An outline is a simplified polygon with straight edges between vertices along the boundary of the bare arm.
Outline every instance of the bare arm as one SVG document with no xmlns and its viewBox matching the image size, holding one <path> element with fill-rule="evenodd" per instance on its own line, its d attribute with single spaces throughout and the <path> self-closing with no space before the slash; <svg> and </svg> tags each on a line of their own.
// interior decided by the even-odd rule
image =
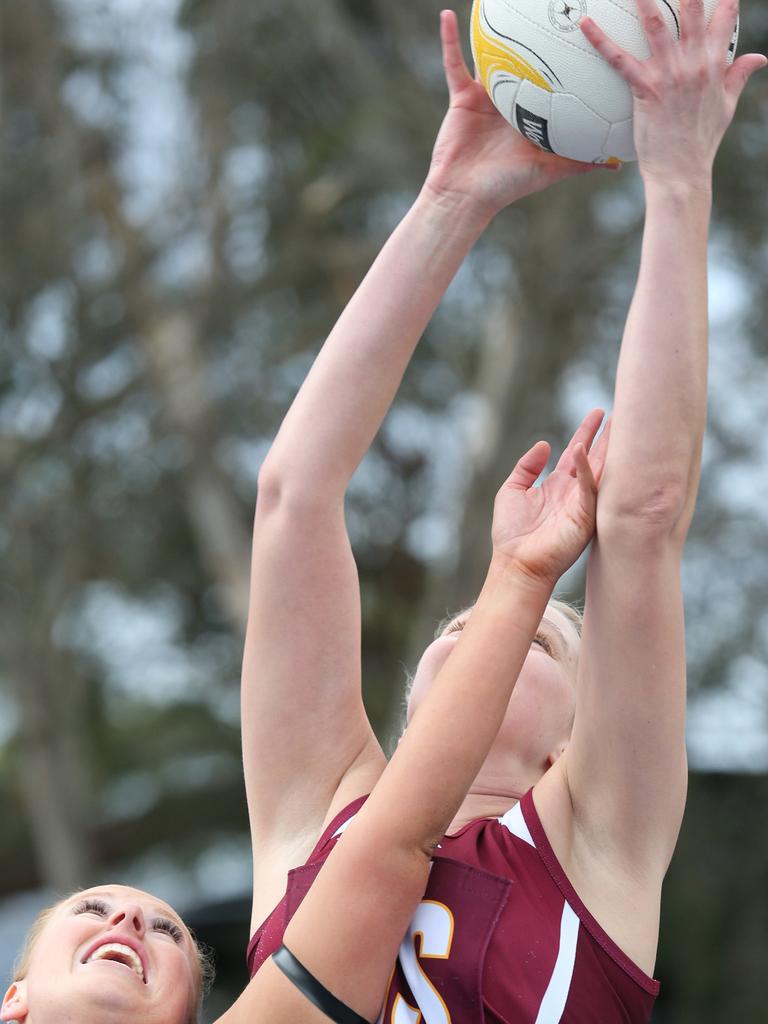
<svg viewBox="0 0 768 1024">
<path fill-rule="evenodd" d="M 485 223 L 472 214 L 445 207 L 423 194 L 394 233 L 329 338 L 289 412 L 262 469 L 254 529 L 250 607 L 243 668 L 242 721 L 245 774 L 254 844 L 291 842 L 298 836 L 316 836 L 340 783 L 349 771 L 358 771 L 357 794 L 370 790 L 385 762 L 367 718 L 361 695 L 360 608 L 358 576 L 344 521 L 344 494 L 348 481 L 379 426 L 425 324 L 454 273 Z"/>
<path fill-rule="evenodd" d="M 287 494 L 295 488 L 330 498 L 342 496 L 353 473 L 371 443 L 391 403 L 420 336 L 461 263 L 492 218 L 513 201 L 575 174 L 582 174 L 594 168 L 542 152 L 509 129 L 478 82 L 471 77 L 462 57 L 455 14 L 444 11 L 441 20 L 444 66 L 451 104 L 435 145 L 430 173 L 415 205 L 392 236 L 331 333 L 283 423 L 265 464 L 265 479 L 282 483 Z"/>
<path fill-rule="evenodd" d="M 348 481 L 381 423 L 421 333 L 454 273 L 493 214 L 515 199 L 587 168 L 539 151 L 508 127 L 464 66 L 454 16 L 443 16 L 444 60 L 451 98 L 425 188 L 382 252 L 332 332 L 285 419 L 260 474 L 253 547 L 251 603 L 243 669 L 242 709 L 245 773 L 254 849 L 255 891 L 265 893 L 253 916 L 268 908 L 274 888 L 285 868 L 275 850 L 300 861 L 343 785 L 345 792 L 368 792 L 385 763 L 364 712 L 360 688 L 360 612 L 357 574 L 345 528 L 343 500 Z M 269 865 L 277 865 L 274 879 L 264 886 Z"/>
<path fill-rule="evenodd" d="M 481 767 L 501 725 L 511 695 L 557 578 L 575 561 L 593 534 L 596 492 L 606 449 L 604 438 L 586 458 L 603 416 L 598 410 L 585 419 L 556 468 L 541 488 L 532 489 L 548 457 L 548 446 L 541 442 L 521 459 L 497 496 L 493 527 L 494 554 L 488 576 L 469 621 L 408 728 L 396 752 L 368 800 L 337 845 L 286 930 L 285 944 L 337 997 L 369 1020 L 377 1016 L 402 936 L 427 883 L 431 855 Z M 312 1024 L 316 1011 L 298 998 L 272 964 L 266 964 L 224 1020 L 229 1024 L 264 1021 Z"/>
<path fill-rule="evenodd" d="M 360 602 L 357 572 L 344 521 L 344 490 L 387 409 L 425 323 L 452 276 L 482 228 L 483 221 L 422 195 L 392 236 L 328 340 L 283 425 L 261 475 L 254 530 L 250 607 L 243 668 L 242 724 L 245 776 L 254 852 L 254 930 L 282 893 L 286 869 L 304 860 L 327 818 L 338 805 L 372 789 L 386 762 L 367 717 L 361 695 Z"/>
<path fill-rule="evenodd" d="M 686 790 L 684 625 L 679 573 L 683 546 L 695 505 L 706 410 L 707 338 L 707 248 L 713 159 L 749 74 L 766 63 L 764 58 L 748 54 L 726 71 L 725 58 L 738 9 L 733 0 L 724 0 L 706 32 L 702 4 L 689 0 L 682 5 L 682 43 L 674 46 L 652 0 L 637 0 L 653 57 L 643 65 L 618 49 L 588 19 L 581 23 L 590 41 L 625 77 L 635 93 L 636 141 L 646 194 L 647 212 L 640 272 L 619 359 L 611 442 L 598 508 L 597 535 L 589 563 L 584 633 L 573 738 L 563 763 L 573 807 L 576 839 L 607 865 L 620 866 L 631 881 L 659 885 L 668 865 L 680 825 Z"/>
<path fill-rule="evenodd" d="M 263 479 L 282 484 L 289 499 L 293 489 L 321 494 L 325 500 L 342 497 L 351 477 L 374 438 L 392 402 L 415 347 L 452 278 L 489 221 L 474 204 L 443 198 L 426 187 L 393 233 L 327 339 L 281 427 L 264 465 Z"/>
<path fill-rule="evenodd" d="M 576 821 L 597 842 L 612 836 L 622 856 L 629 852 L 645 865 L 649 857 L 663 876 L 674 848 L 685 802 L 687 771 L 684 736 L 686 684 L 684 626 L 680 576 L 681 553 L 695 502 L 706 405 L 707 327 L 706 251 L 710 200 L 706 193 L 650 186 L 640 276 L 623 343 L 617 379 L 611 443 L 604 484 L 606 496 L 598 514 L 598 534 L 590 556 L 574 731 L 566 762 Z"/>
<path fill-rule="evenodd" d="M 432 849 L 443 835 L 480 768 L 500 725 L 512 690 L 545 609 L 552 586 L 494 564 L 467 626 L 411 724 L 375 789 L 335 848 L 285 932 L 285 944 L 336 996 L 368 1020 L 376 1020 L 404 931 L 427 885 Z"/>
</svg>

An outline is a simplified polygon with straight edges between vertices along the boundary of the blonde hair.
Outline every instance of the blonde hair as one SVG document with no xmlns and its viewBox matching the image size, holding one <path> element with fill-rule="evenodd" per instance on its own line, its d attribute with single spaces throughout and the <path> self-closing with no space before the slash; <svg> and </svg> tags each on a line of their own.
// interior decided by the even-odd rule
<svg viewBox="0 0 768 1024">
<path fill-rule="evenodd" d="M 37 916 L 27 934 L 21 950 L 15 962 L 13 970 L 13 982 L 19 982 L 27 976 L 29 970 L 31 958 L 36 944 L 46 925 L 55 912 L 69 897 L 68 897 L 41 911 Z"/>
<path fill-rule="evenodd" d="M 583 610 L 575 605 L 560 599 L 553 598 L 548 603 L 547 607 L 552 608 L 561 613 L 574 627 L 580 639 L 581 637 L 584 617 Z"/>
<path fill-rule="evenodd" d="M 204 1000 L 210 991 L 215 975 L 215 969 L 212 950 L 198 941 L 189 928 L 188 930 L 192 940 L 196 955 L 196 968 L 194 980 L 194 998 L 192 1011 L 186 1024 L 199 1024 Z M 32 957 L 36 944 L 49 921 L 59 908 L 75 896 L 75 892 L 39 912 L 27 934 L 23 945 L 14 965 L 13 983 L 24 980 L 28 974 Z"/>
<path fill-rule="evenodd" d="M 583 611 L 575 605 L 561 599 L 551 598 L 546 607 L 551 608 L 561 613 L 574 627 L 580 638 L 583 624 Z M 470 612 L 474 607 L 474 602 L 460 611 L 446 616 L 440 621 L 435 630 L 434 639 L 438 638 L 449 624 Z"/>
</svg>

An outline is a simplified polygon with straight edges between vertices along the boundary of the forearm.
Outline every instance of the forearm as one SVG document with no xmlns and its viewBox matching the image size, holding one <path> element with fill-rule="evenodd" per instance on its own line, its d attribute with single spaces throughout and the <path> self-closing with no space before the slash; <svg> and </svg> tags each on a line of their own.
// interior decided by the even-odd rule
<svg viewBox="0 0 768 1024">
<path fill-rule="evenodd" d="M 427 886 L 431 859 L 421 851 L 393 845 L 391 835 L 381 842 L 380 833 L 367 835 L 360 831 L 352 838 L 353 823 L 331 853 L 307 895 L 286 928 L 283 941 L 304 966 L 345 1003 L 368 1020 L 376 1019 L 404 935 Z"/>
<path fill-rule="evenodd" d="M 647 212 L 639 277 L 622 344 L 617 374 L 611 439 L 598 507 L 598 533 L 605 515 L 649 514 L 653 517 L 671 512 L 685 529 L 692 513 L 698 482 L 700 456 L 706 413 L 707 359 L 707 244 L 711 202 L 709 190 L 657 182 L 646 185 Z"/>
<path fill-rule="evenodd" d="M 486 757 L 502 723 L 509 700 L 552 589 L 511 571 L 500 561 L 493 563 L 485 585 L 461 636 L 414 717 L 382 777 L 332 853 L 285 933 L 285 943 L 314 974 L 323 979 L 337 979 L 331 989 L 352 1007 L 372 1020 L 379 1011 L 381 998 L 407 924 L 427 884 L 432 847 L 443 837 Z M 354 961 L 354 974 L 347 968 Z"/>
<path fill-rule="evenodd" d="M 383 822 L 391 842 L 397 841 L 401 847 L 427 850 L 443 836 L 486 758 L 501 725 L 517 679 L 551 595 L 551 587 L 509 568 L 503 559 L 494 558 L 481 594 L 458 640 L 407 729 L 393 757 L 360 815 L 360 829 L 378 829 Z"/>
<path fill-rule="evenodd" d="M 487 218 L 474 203 L 440 200 L 425 189 L 391 236 L 329 336 L 284 421 L 264 465 L 282 481 L 297 481 L 314 493 L 341 494 L 381 425 L 420 337 L 446 289 L 464 259 L 486 226 Z"/>
</svg>

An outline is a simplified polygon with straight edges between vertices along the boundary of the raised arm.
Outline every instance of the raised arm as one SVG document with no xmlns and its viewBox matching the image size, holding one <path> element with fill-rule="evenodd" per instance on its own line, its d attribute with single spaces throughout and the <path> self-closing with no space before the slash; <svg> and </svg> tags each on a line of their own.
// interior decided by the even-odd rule
<svg viewBox="0 0 768 1024">
<path fill-rule="evenodd" d="M 405 736 L 369 798 L 331 854 L 285 932 L 285 945 L 332 994 L 370 1021 L 377 1016 L 402 936 L 427 884 L 431 857 L 482 765 L 500 727 L 516 681 L 531 646 L 556 580 L 574 562 L 593 535 L 597 486 L 605 460 L 606 432 L 586 457 L 603 416 L 597 410 L 585 418 L 553 472 L 540 488 L 532 488 L 549 455 L 548 445 L 541 441 L 521 459 L 497 496 L 492 534 L 494 551 L 487 579 L 466 627 L 408 727 Z M 310 1024 L 321 1019 L 307 1001 L 289 986 L 273 964 L 267 962 L 222 1024 Z"/>
<path fill-rule="evenodd" d="M 343 499 L 348 482 L 379 428 L 422 331 L 455 272 L 491 217 L 514 199 L 587 168 L 537 150 L 507 126 L 463 64 L 455 17 L 447 12 L 441 21 L 444 59 L 451 104 L 439 136 L 427 181 L 415 204 L 393 234 L 330 335 L 286 417 L 260 473 L 254 533 L 251 602 L 243 671 L 242 707 L 245 772 L 255 856 L 255 891 L 265 893 L 253 916 L 272 908 L 274 888 L 263 873 L 274 869 L 276 886 L 286 870 L 276 852 L 288 850 L 293 861 L 302 859 L 333 802 L 369 790 L 385 762 L 365 715 L 360 691 L 360 612 L 357 574 L 344 523 Z"/>
<path fill-rule="evenodd" d="M 415 204 L 393 234 L 332 331 L 284 421 L 267 458 L 262 476 L 264 485 L 282 483 L 287 495 L 300 488 L 328 499 L 341 497 L 389 408 L 417 342 L 459 266 L 489 222 L 505 205 L 563 179 L 595 168 L 548 154 L 526 142 L 501 119 L 480 84 L 471 77 L 462 57 L 455 14 L 446 10 L 440 19 L 444 69 L 450 96 L 450 107 L 435 144 L 429 175 Z"/>
<path fill-rule="evenodd" d="M 686 678 L 680 560 L 697 493 L 706 409 L 707 347 L 707 249 L 713 160 L 749 75 L 767 62 L 759 55 L 742 56 L 729 70 L 725 62 L 739 7 L 734 0 L 722 0 L 707 30 L 701 0 L 683 0 L 681 14 L 682 41 L 675 46 L 653 0 L 638 0 L 637 6 L 651 46 L 652 58 L 641 64 L 612 43 L 589 18 L 581 22 L 585 35 L 627 80 L 635 95 L 635 134 L 647 208 L 640 272 L 621 348 L 617 375 L 611 443 L 598 507 L 597 534 L 589 562 L 584 630 L 573 737 L 562 763 L 573 808 L 574 848 L 607 868 L 600 888 L 607 903 L 620 892 L 657 892 L 676 842 L 684 805 L 687 775 L 684 733 Z M 653 964 L 656 936 L 649 945 L 650 928 L 639 945 L 625 935 L 627 951 Z M 637 916 L 658 916 L 658 900 L 644 899 Z"/>
</svg>

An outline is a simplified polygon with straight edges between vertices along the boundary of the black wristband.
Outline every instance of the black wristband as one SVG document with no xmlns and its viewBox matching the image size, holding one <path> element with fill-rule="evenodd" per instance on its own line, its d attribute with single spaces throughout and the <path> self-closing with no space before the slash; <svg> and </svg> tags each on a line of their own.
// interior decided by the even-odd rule
<svg viewBox="0 0 768 1024">
<path fill-rule="evenodd" d="M 281 971 L 302 993 L 310 1001 L 336 1024 L 370 1024 L 365 1019 L 357 1014 L 332 994 L 304 967 L 284 944 L 273 954 L 272 959 Z"/>
</svg>

